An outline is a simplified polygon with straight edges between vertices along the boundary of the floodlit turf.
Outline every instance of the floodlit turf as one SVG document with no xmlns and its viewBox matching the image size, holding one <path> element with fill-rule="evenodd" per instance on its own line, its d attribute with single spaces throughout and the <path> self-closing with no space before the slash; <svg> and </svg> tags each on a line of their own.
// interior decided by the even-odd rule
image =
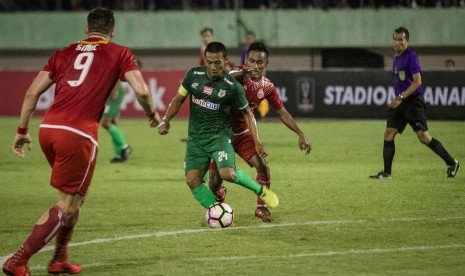
<svg viewBox="0 0 465 276">
<path fill-rule="evenodd" d="M 69 253 L 73 261 L 83 264 L 83 275 L 377 275 L 465 275 L 465 122 L 430 122 L 431 134 L 442 142 L 453 156 L 462 161 L 462 168 L 456 179 L 446 179 L 446 166 L 430 149 L 420 144 L 410 128 L 397 138 L 392 180 L 372 180 L 367 177 L 382 169 L 382 140 L 385 121 L 319 120 L 298 122 L 310 139 L 314 151 L 307 157 L 297 148 L 297 136 L 278 121 L 259 122 L 259 129 L 268 153 L 272 176 L 272 187 L 280 197 L 280 206 L 272 212 L 275 222 L 265 225 L 254 217 L 255 198 L 252 192 L 228 182 L 227 201 L 235 211 L 235 225 L 227 230 L 209 229 L 205 221 L 205 211 L 194 199 L 184 182 L 183 165 L 187 121 L 173 121 L 170 135 L 161 137 L 142 120 L 123 119 L 120 124 L 135 152 L 126 164 L 110 164 L 112 149 L 108 134 L 101 130 L 97 169 Z M 24 240 L 35 222 L 54 202 L 56 192 L 48 184 L 50 170 L 37 142 L 38 119 L 29 124 L 34 146 L 23 161 L 11 154 L 11 144 L 17 125 L 17 118 L 0 118 L 0 259 L 14 252 Z M 33 275 L 46 275 L 46 266 L 52 253 L 50 245 L 30 260 Z M 241 159 L 236 165 L 255 175 Z"/>
</svg>

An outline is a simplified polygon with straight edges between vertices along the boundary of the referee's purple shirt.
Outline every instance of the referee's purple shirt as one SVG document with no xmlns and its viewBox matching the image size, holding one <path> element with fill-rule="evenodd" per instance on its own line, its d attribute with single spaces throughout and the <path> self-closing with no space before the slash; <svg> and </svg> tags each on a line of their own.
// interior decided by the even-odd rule
<svg viewBox="0 0 465 276">
<path fill-rule="evenodd" d="M 412 49 L 408 48 L 399 56 L 395 55 L 393 61 L 392 74 L 394 82 L 394 87 L 396 96 L 400 95 L 403 92 L 408 88 L 413 81 L 413 74 L 417 73 L 421 73 L 421 69 L 417 55 Z M 423 95 L 423 88 L 420 84 L 420 86 L 413 95 Z"/>
</svg>

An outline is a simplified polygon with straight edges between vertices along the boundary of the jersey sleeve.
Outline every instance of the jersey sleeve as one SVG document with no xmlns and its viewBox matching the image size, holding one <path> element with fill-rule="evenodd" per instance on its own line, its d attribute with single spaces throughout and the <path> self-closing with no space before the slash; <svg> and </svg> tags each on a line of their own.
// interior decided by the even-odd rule
<svg viewBox="0 0 465 276">
<path fill-rule="evenodd" d="M 186 96 L 189 94 L 189 90 L 188 90 L 191 86 L 193 71 L 193 69 L 192 69 L 187 72 L 182 81 L 181 85 L 178 90 L 178 93 L 184 96 Z"/>
<path fill-rule="evenodd" d="M 55 81 L 56 69 L 56 61 L 58 52 L 56 50 L 49 59 L 47 63 L 43 68 L 42 71 L 50 72 L 49 73 L 49 78 Z"/>
<path fill-rule="evenodd" d="M 234 81 L 234 103 L 236 107 L 240 110 L 242 110 L 248 106 L 249 105 L 247 100 L 246 98 L 245 91 L 240 83 L 236 81 Z"/>
<path fill-rule="evenodd" d="M 410 69 L 409 67 L 411 74 L 421 73 L 422 70 L 421 69 L 418 57 L 416 53 L 414 52 L 413 51 L 409 59 L 411 59 L 409 63 Z"/>
<path fill-rule="evenodd" d="M 277 110 L 281 109 L 283 106 L 283 104 L 279 97 L 279 95 L 274 85 L 270 82 L 269 81 L 269 85 L 267 88 L 266 98 L 273 108 Z"/>
<path fill-rule="evenodd" d="M 123 48 L 125 49 L 122 52 L 122 60 L 120 70 L 121 74 L 119 78 L 120 78 L 121 81 L 125 81 L 124 76 L 125 73 L 129 71 L 135 70 L 139 70 L 139 66 L 137 64 L 136 59 L 132 52 L 127 48 Z"/>
</svg>

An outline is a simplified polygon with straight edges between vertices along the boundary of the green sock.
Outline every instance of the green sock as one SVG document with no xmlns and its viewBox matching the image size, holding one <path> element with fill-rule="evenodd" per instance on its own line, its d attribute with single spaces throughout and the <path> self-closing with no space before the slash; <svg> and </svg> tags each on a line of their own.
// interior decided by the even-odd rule
<svg viewBox="0 0 465 276">
<path fill-rule="evenodd" d="M 120 156 L 121 152 L 122 149 L 127 145 L 122 132 L 116 125 L 112 124 L 111 125 L 109 129 L 109 132 L 112 138 L 113 145 L 115 153 L 116 156 Z"/>
<path fill-rule="evenodd" d="M 259 195 L 260 194 L 262 190 L 262 186 L 255 182 L 247 173 L 240 169 L 236 169 L 235 171 L 236 175 L 236 183 L 246 188 L 255 192 L 255 194 Z"/>
<path fill-rule="evenodd" d="M 204 208 L 208 209 L 211 205 L 215 203 L 216 201 L 215 195 L 202 183 L 201 185 L 194 189 L 192 189 L 192 192 L 194 197 Z"/>
</svg>

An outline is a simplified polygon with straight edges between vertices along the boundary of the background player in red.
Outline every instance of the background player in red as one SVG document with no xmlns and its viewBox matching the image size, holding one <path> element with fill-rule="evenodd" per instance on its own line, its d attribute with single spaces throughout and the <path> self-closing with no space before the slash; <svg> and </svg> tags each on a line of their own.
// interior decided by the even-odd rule
<svg viewBox="0 0 465 276">
<path fill-rule="evenodd" d="M 270 80 L 265 77 L 266 69 L 269 62 L 269 52 L 265 44 L 258 42 L 254 42 L 249 46 L 247 57 L 243 68 L 239 67 L 229 73 L 236 74 L 241 71 L 239 78 L 244 88 L 251 111 L 255 111 L 261 102 L 266 99 L 276 111 L 281 121 L 290 129 L 298 135 L 298 144 L 299 148 L 309 155 L 311 148 L 310 143 L 286 109 L 281 101 L 274 85 Z M 233 138 L 232 143 L 237 154 L 251 166 L 256 168 L 257 172 L 256 181 L 260 184 L 269 188 L 271 179 L 269 167 L 264 157 L 260 157 L 255 150 L 255 144 L 244 120 L 237 110 L 233 110 L 230 119 L 230 123 L 233 133 Z M 221 185 L 221 180 L 218 176 L 215 164 L 212 162 L 209 172 L 209 185 L 211 190 L 215 192 L 219 201 L 224 200 L 225 192 L 225 187 Z M 257 197 L 257 207 L 254 215 L 266 222 L 272 222 L 272 217 L 267 207 L 261 199 Z"/>
<path fill-rule="evenodd" d="M 37 222 L 30 235 L 18 251 L 4 263 L 3 270 L 7 275 L 30 275 L 27 265 L 28 260 L 56 235 L 55 253 L 48 267 L 49 274 L 68 273 L 75 274 L 81 272 L 81 267 L 70 262 L 67 256 L 67 245 L 71 238 L 74 227 L 78 219 L 79 211 L 91 181 L 96 162 L 98 133 L 99 124 L 107 99 L 118 80 L 127 81 L 135 91 L 138 100 L 149 119 L 151 127 L 158 126 L 159 116 L 153 109 L 152 97 L 135 62 L 135 58 L 129 48 L 110 42 L 114 35 L 114 18 L 112 10 L 97 8 L 88 13 L 86 30 L 87 38 L 55 52 L 50 58 L 47 64 L 34 80 L 26 93 L 21 112 L 18 132 L 14 139 L 13 150 L 21 159 L 25 156 L 24 147 L 26 143 L 31 150 L 31 139 L 28 133 L 28 124 L 40 96 L 55 82 L 55 101 L 45 115 L 40 126 L 39 139 L 41 147 L 52 169 L 50 184 L 58 190 L 57 204 L 47 211 Z"/>
<path fill-rule="evenodd" d="M 213 29 L 210 27 L 204 27 L 200 32 L 201 39 L 202 41 L 202 45 L 200 51 L 200 60 L 199 65 L 201 66 L 205 66 L 204 53 L 207 45 L 210 43 L 214 40 L 213 33 Z"/>
</svg>

